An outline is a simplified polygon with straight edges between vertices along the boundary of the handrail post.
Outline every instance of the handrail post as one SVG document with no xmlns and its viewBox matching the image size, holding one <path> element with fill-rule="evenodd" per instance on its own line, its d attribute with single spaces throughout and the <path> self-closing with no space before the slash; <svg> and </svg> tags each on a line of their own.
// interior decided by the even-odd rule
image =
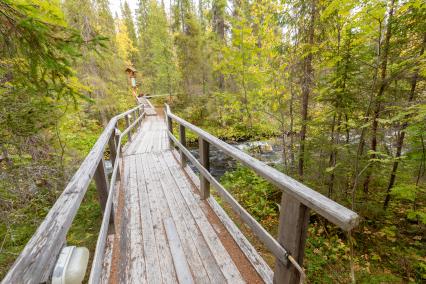
<svg viewBox="0 0 426 284">
<path fill-rule="evenodd" d="M 121 157 L 121 146 L 119 145 L 120 133 L 118 129 L 116 127 L 114 130 L 115 139 L 114 137 L 115 143 L 115 145 L 117 156 Z M 120 164 L 118 160 L 118 168 L 116 180 L 121 180 Z M 115 164 L 114 162 L 113 166 L 113 168 Z"/>
<path fill-rule="evenodd" d="M 201 164 L 205 169 L 210 170 L 209 155 L 209 143 L 200 136 L 199 137 L 199 150 L 200 162 Z M 210 195 L 210 184 L 208 180 L 200 173 L 200 181 L 201 199 L 207 199 Z"/>
<path fill-rule="evenodd" d="M 186 135 L 185 128 L 181 123 L 179 126 L 179 140 L 181 144 L 185 147 L 186 147 Z M 182 150 L 180 150 L 180 158 L 181 166 L 184 168 L 186 165 L 186 160 L 184 154 Z"/>
<path fill-rule="evenodd" d="M 168 114 L 167 115 L 167 123 L 168 131 L 171 133 L 169 134 L 173 134 L 173 122 L 171 116 L 170 118 Z M 173 149 L 173 141 L 169 136 L 169 145 L 170 149 Z"/>
<path fill-rule="evenodd" d="M 137 121 L 136 120 L 139 116 L 138 117 L 137 112 L 140 110 L 138 109 L 132 113 L 133 117 L 133 122 Z M 132 131 L 136 132 L 137 131 L 137 127 L 133 127 L 135 128 L 130 131 L 134 130 Z"/>
<path fill-rule="evenodd" d="M 288 194 L 283 193 L 281 202 L 279 222 L 278 241 L 296 261 L 301 266 L 303 265 L 304 251 L 307 234 L 307 231 L 309 219 L 309 208 Z M 300 282 L 300 274 L 296 268 L 289 261 L 286 265 L 277 259 L 276 260 L 274 275 L 274 283 L 292 284 Z"/>
<path fill-rule="evenodd" d="M 108 142 L 108 146 L 110 151 L 110 159 L 112 166 L 114 166 L 117 155 L 117 151 L 116 147 L 117 147 L 115 139 L 115 129 L 114 129 L 111 134 L 111 136 Z"/>
<path fill-rule="evenodd" d="M 139 108 L 134 112 L 136 113 L 135 120 L 136 122 L 136 118 L 137 120 L 140 116 L 140 109 Z M 136 125 L 136 130 L 137 130 L 140 124 L 140 122 L 139 120 L 137 127 Z"/>
<path fill-rule="evenodd" d="M 98 192 L 98 196 L 102 211 L 103 213 L 105 210 L 106 202 L 108 197 L 109 185 L 108 178 L 105 169 L 104 157 L 99 162 L 96 170 L 94 176 L 94 178 L 96 186 Z"/>
<path fill-rule="evenodd" d="M 140 116 L 143 115 L 143 110 L 140 108 L 137 109 L 137 114 L 138 118 L 142 117 Z M 139 128 L 140 128 L 142 124 L 142 119 L 138 121 Z"/>
<path fill-rule="evenodd" d="M 127 129 L 130 125 L 130 117 L 131 117 L 130 115 L 126 115 L 125 119 L 126 123 L 126 127 Z M 131 130 L 129 131 L 128 132 L 128 139 L 130 143 L 132 140 Z"/>
</svg>

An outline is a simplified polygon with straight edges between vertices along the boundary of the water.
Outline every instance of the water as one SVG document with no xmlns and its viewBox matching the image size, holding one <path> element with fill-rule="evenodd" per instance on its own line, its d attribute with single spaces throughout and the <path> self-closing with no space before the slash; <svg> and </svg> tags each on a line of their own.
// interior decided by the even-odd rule
<svg viewBox="0 0 426 284">
<path fill-rule="evenodd" d="M 279 140 L 277 138 L 263 141 L 250 141 L 234 144 L 230 144 L 234 147 L 269 165 L 283 164 L 282 155 L 282 147 Z M 212 146 L 210 148 L 210 172 L 216 179 L 220 179 L 224 175 L 226 171 L 230 171 L 235 169 L 237 164 L 236 160 L 228 156 L 222 151 Z M 110 160 L 105 160 L 105 170 L 108 176 L 112 174 L 113 167 Z M 192 145 L 188 147 L 190 151 L 197 159 L 199 158 L 198 149 L 198 145 Z M 189 162 L 189 166 L 198 174 L 198 170 Z"/>
<path fill-rule="evenodd" d="M 282 155 L 282 147 L 278 139 L 269 139 L 271 140 L 259 141 L 250 141 L 234 144 L 230 144 L 234 147 L 269 165 L 283 164 Z M 224 175 L 226 171 L 230 171 L 235 169 L 237 164 L 236 160 L 228 156 L 222 151 L 210 145 L 210 172 L 216 179 L 220 179 Z M 189 148 L 190 152 L 198 159 L 198 145 L 191 145 Z M 198 174 L 198 170 L 191 164 L 188 165 Z"/>
</svg>

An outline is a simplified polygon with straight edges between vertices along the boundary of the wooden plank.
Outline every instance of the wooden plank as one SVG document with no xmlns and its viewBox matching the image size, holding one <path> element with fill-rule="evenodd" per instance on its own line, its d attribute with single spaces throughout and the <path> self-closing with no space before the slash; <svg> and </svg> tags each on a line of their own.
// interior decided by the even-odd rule
<svg viewBox="0 0 426 284">
<path fill-rule="evenodd" d="M 146 191 L 148 195 L 140 194 L 140 200 L 144 198 L 149 200 L 150 210 L 152 221 L 156 247 L 156 251 L 161 264 L 159 268 L 161 271 L 161 276 L 163 283 L 173 283 L 177 282 L 177 277 L 174 269 L 172 255 L 167 241 L 165 229 L 162 225 L 163 219 L 170 217 L 170 212 L 159 183 L 157 177 L 153 174 L 152 170 L 154 166 L 153 162 L 151 158 L 152 154 L 145 154 L 143 155 L 137 155 L 137 161 L 138 181 L 139 185 L 138 188 L 141 194 L 143 187 L 146 187 Z M 147 179 L 146 181 L 146 176 L 149 176 L 149 184 Z M 141 218 L 145 218 L 146 217 L 140 214 Z"/>
<path fill-rule="evenodd" d="M 105 252 L 106 240 L 110 226 L 110 218 L 112 215 L 112 207 L 113 205 L 112 200 L 114 196 L 115 188 L 114 186 L 109 190 L 108 198 L 106 203 L 105 212 L 103 216 L 102 221 L 100 232 L 97 240 L 95 253 L 93 259 L 94 259 L 91 270 L 89 281 L 90 284 L 99 282 L 101 277 L 100 273 L 101 273 L 104 254 Z M 117 157 L 112 175 L 111 182 L 112 185 L 115 185 L 117 175 L 119 160 L 119 155 Z M 122 142 L 120 137 L 118 145 Z"/>
<path fill-rule="evenodd" d="M 227 281 L 231 283 L 244 283 L 244 281 L 238 270 L 227 251 L 223 246 L 210 223 L 199 206 L 195 197 L 191 191 L 191 184 L 181 173 L 179 176 L 179 166 L 174 159 L 171 152 L 164 152 L 163 154 L 172 174 L 174 177 L 180 189 L 186 188 L 188 190 L 180 190 L 190 210 L 192 215 L 204 237 L 205 240 L 210 249 L 213 254 Z"/>
<path fill-rule="evenodd" d="M 158 156 L 158 166 L 163 169 L 162 173 L 165 174 L 160 176 L 160 180 L 175 223 L 178 229 L 179 234 L 183 242 L 185 250 L 189 255 L 190 264 L 196 274 L 196 282 L 201 282 L 222 283 L 226 282 L 224 276 L 214 258 L 213 255 L 195 221 L 181 193 L 183 189 L 179 188 L 162 154 Z M 197 279 L 204 273 L 206 273 L 203 279 Z M 165 193 L 167 189 L 169 194 Z M 204 267 L 199 265 L 202 263 Z"/>
<path fill-rule="evenodd" d="M 127 257 L 129 261 L 126 271 L 128 275 L 127 279 L 129 283 L 149 283 L 145 267 L 144 249 L 142 235 L 142 224 L 140 212 L 141 211 L 140 204 L 140 197 L 138 192 L 137 167 L 136 157 L 133 155 L 128 158 L 129 175 L 128 178 L 129 181 L 126 190 L 128 194 L 128 202 L 126 205 L 129 211 L 129 226 L 126 228 L 130 234 L 130 239 L 128 240 L 130 244 L 130 251 L 127 252 Z"/>
<path fill-rule="evenodd" d="M 187 259 L 189 263 L 191 268 L 194 272 L 194 277 L 196 282 L 203 283 L 209 282 L 209 278 L 206 271 L 204 267 L 201 259 L 197 252 L 196 244 L 192 240 L 191 236 L 185 225 L 185 218 L 183 218 L 182 213 L 176 207 L 176 201 L 172 199 L 172 195 L 173 187 L 170 187 L 170 179 L 167 187 L 163 186 L 163 183 L 168 179 L 164 176 L 159 176 L 156 169 L 157 161 L 153 160 L 154 156 L 151 154 L 146 154 L 149 156 L 150 170 L 150 174 L 155 182 L 155 187 L 157 191 L 164 191 L 164 200 L 168 206 L 170 210 L 170 215 L 174 220 L 176 224 L 178 232 L 181 237 L 183 246 L 187 256 Z"/>
<path fill-rule="evenodd" d="M 181 245 L 173 220 L 170 218 L 168 218 L 163 221 L 167 236 L 172 255 L 176 272 L 180 284 L 189 284 L 194 283 L 192 276 Z"/>
<path fill-rule="evenodd" d="M 257 251 L 235 224 L 232 220 L 214 198 L 215 197 L 210 196 L 207 201 L 212 209 L 218 217 L 229 233 L 238 245 L 239 247 L 253 266 L 259 275 L 265 283 L 273 283 L 273 271 L 260 255 Z M 193 183 L 198 189 L 200 188 L 199 179 L 198 177 L 188 165 L 184 169 L 190 179 Z M 177 151 L 173 151 L 173 155 L 179 160 L 179 154 Z"/>
<path fill-rule="evenodd" d="M 199 149 L 200 163 L 208 172 L 210 168 L 209 155 L 209 143 L 200 136 L 199 137 L 198 141 L 199 145 Z M 210 195 L 210 184 L 208 180 L 204 175 L 200 175 L 200 186 L 201 198 L 203 199 L 207 199 Z"/>
<path fill-rule="evenodd" d="M 279 225 L 278 240 L 282 246 L 284 246 L 293 257 L 299 265 L 303 265 L 304 251 L 307 233 L 309 218 L 309 208 L 308 208 L 290 195 L 283 194 L 281 204 L 280 218 Z M 296 268 L 289 263 L 285 264 L 278 260 L 277 259 L 274 274 L 274 283 L 280 283 L 287 284 L 300 282 L 300 275 Z"/>
<path fill-rule="evenodd" d="M 105 284 L 109 283 L 110 274 L 111 270 L 112 258 L 113 245 L 114 241 L 114 234 L 109 234 L 106 241 L 106 246 L 103 260 L 102 271 L 101 276 L 100 283 L 105 283 Z"/>
<path fill-rule="evenodd" d="M 130 265 L 128 264 L 130 260 L 127 256 L 129 255 L 131 248 L 131 232 L 127 229 L 130 223 L 130 209 L 128 205 L 129 201 L 129 191 L 128 193 L 129 182 L 130 166 L 129 161 L 130 157 L 123 157 L 123 177 L 122 181 L 123 185 L 122 190 L 119 194 L 122 194 L 124 202 L 122 210 L 122 214 L 120 222 L 120 230 L 117 231 L 120 233 L 119 239 L 120 237 L 119 244 L 120 244 L 118 265 L 118 279 L 119 283 L 126 283 L 127 279 L 127 269 Z"/>
<path fill-rule="evenodd" d="M 165 107 L 168 109 L 167 118 L 172 119 L 199 135 L 200 137 L 227 154 L 253 170 L 258 174 L 279 188 L 284 192 L 292 196 L 306 206 L 312 209 L 333 223 L 345 230 L 350 230 L 359 224 L 359 216 L 354 212 L 350 210 L 301 183 L 277 170 L 254 158 L 240 150 L 226 143 L 214 136 L 171 113 L 168 106 Z"/>
<path fill-rule="evenodd" d="M 148 169 L 148 164 L 143 160 L 141 161 L 142 167 L 137 167 L 137 172 L 139 177 L 143 176 L 143 180 L 138 178 L 138 187 L 140 198 L 139 197 L 140 215 L 142 223 L 142 228 L 143 244 L 145 256 L 147 280 L 148 283 L 162 283 L 161 262 L 157 249 L 158 247 L 155 235 L 154 226 L 160 225 L 154 223 L 152 217 L 152 213 L 155 208 L 155 201 L 148 193 L 148 191 L 152 190 L 153 183 L 152 178 L 149 174 Z"/>
<path fill-rule="evenodd" d="M 237 244 L 238 246 L 247 258 L 263 281 L 266 283 L 273 283 L 273 271 L 259 254 L 256 249 L 247 239 L 223 209 L 211 195 L 207 200 L 207 201 L 210 206 Z"/>
</svg>

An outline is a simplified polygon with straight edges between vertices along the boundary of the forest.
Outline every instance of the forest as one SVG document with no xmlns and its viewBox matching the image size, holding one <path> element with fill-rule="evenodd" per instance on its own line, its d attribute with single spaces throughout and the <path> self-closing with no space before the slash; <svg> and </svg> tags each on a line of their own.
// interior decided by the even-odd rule
<svg viewBox="0 0 426 284">
<path fill-rule="evenodd" d="M 0 280 L 4 276 L 95 142 L 111 117 L 136 105 L 124 69 L 132 65 L 137 71 L 138 92 L 145 94 L 165 96 L 152 100 L 158 106 L 167 101 L 180 116 L 229 143 L 275 139 L 280 145 L 280 161 L 274 167 L 361 215 L 360 225 L 348 235 L 315 214 L 311 215 L 304 263 L 309 283 L 424 283 L 426 277 L 426 131 L 426 2 L 418 0 L 138 0 L 136 10 L 125 0 L 120 1 L 121 13 L 113 13 L 110 5 L 113 0 L 0 0 Z M 221 181 L 239 202 L 272 234 L 277 234 L 280 193 L 276 188 L 247 168 L 237 165 L 221 176 Z M 94 248 L 102 216 L 93 185 L 88 191 L 67 238 L 68 243 Z M 263 256 L 273 268 L 274 258 L 265 251 Z M 196 137 L 187 133 L 191 143 L 197 143 Z"/>
</svg>

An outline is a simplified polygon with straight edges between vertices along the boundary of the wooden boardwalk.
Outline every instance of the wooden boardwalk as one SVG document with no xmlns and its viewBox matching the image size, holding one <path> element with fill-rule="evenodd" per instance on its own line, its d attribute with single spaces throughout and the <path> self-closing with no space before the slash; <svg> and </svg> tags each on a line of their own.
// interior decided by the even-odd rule
<svg viewBox="0 0 426 284">
<path fill-rule="evenodd" d="M 359 216 L 354 212 L 331 200 L 312 189 L 241 151 L 172 113 L 167 103 L 164 109 L 165 120 L 146 98 L 139 98 L 137 107 L 117 115 L 112 118 L 85 159 L 34 234 L 18 257 L 1 283 L 48 283 L 53 277 L 62 278 L 72 264 L 65 248 L 67 235 L 91 181 L 95 182 L 103 217 L 90 270 L 89 283 L 264 283 L 296 284 L 303 280 L 306 276 L 302 267 L 310 212 L 311 210 L 348 232 L 358 225 Z M 252 170 L 282 191 L 277 238 L 271 235 L 210 173 L 209 151 L 211 145 Z M 212 189 L 227 206 L 275 258 L 274 272 L 210 193 Z M 198 136 L 199 160 L 186 147 L 186 129 Z M 105 159 L 107 155 L 113 165 L 111 177 L 106 172 Z M 198 177 L 188 166 L 189 161 L 200 172 Z M 179 129 L 179 139 L 173 134 Z M 125 129 L 119 127 L 124 119 Z"/>
<path fill-rule="evenodd" d="M 178 163 L 170 150 L 166 124 L 160 116 L 148 116 L 137 133 L 123 150 L 124 179 L 123 183 L 124 199 L 121 216 L 121 231 L 116 235 L 121 236 L 120 245 L 115 245 L 112 253 L 115 257 L 112 262 L 111 271 L 118 271 L 115 275 L 111 275 L 113 282 L 132 283 L 244 283 L 245 281 L 229 253 L 225 248 L 211 223 L 202 208 L 203 204 L 193 184 L 183 169 Z"/>
</svg>

